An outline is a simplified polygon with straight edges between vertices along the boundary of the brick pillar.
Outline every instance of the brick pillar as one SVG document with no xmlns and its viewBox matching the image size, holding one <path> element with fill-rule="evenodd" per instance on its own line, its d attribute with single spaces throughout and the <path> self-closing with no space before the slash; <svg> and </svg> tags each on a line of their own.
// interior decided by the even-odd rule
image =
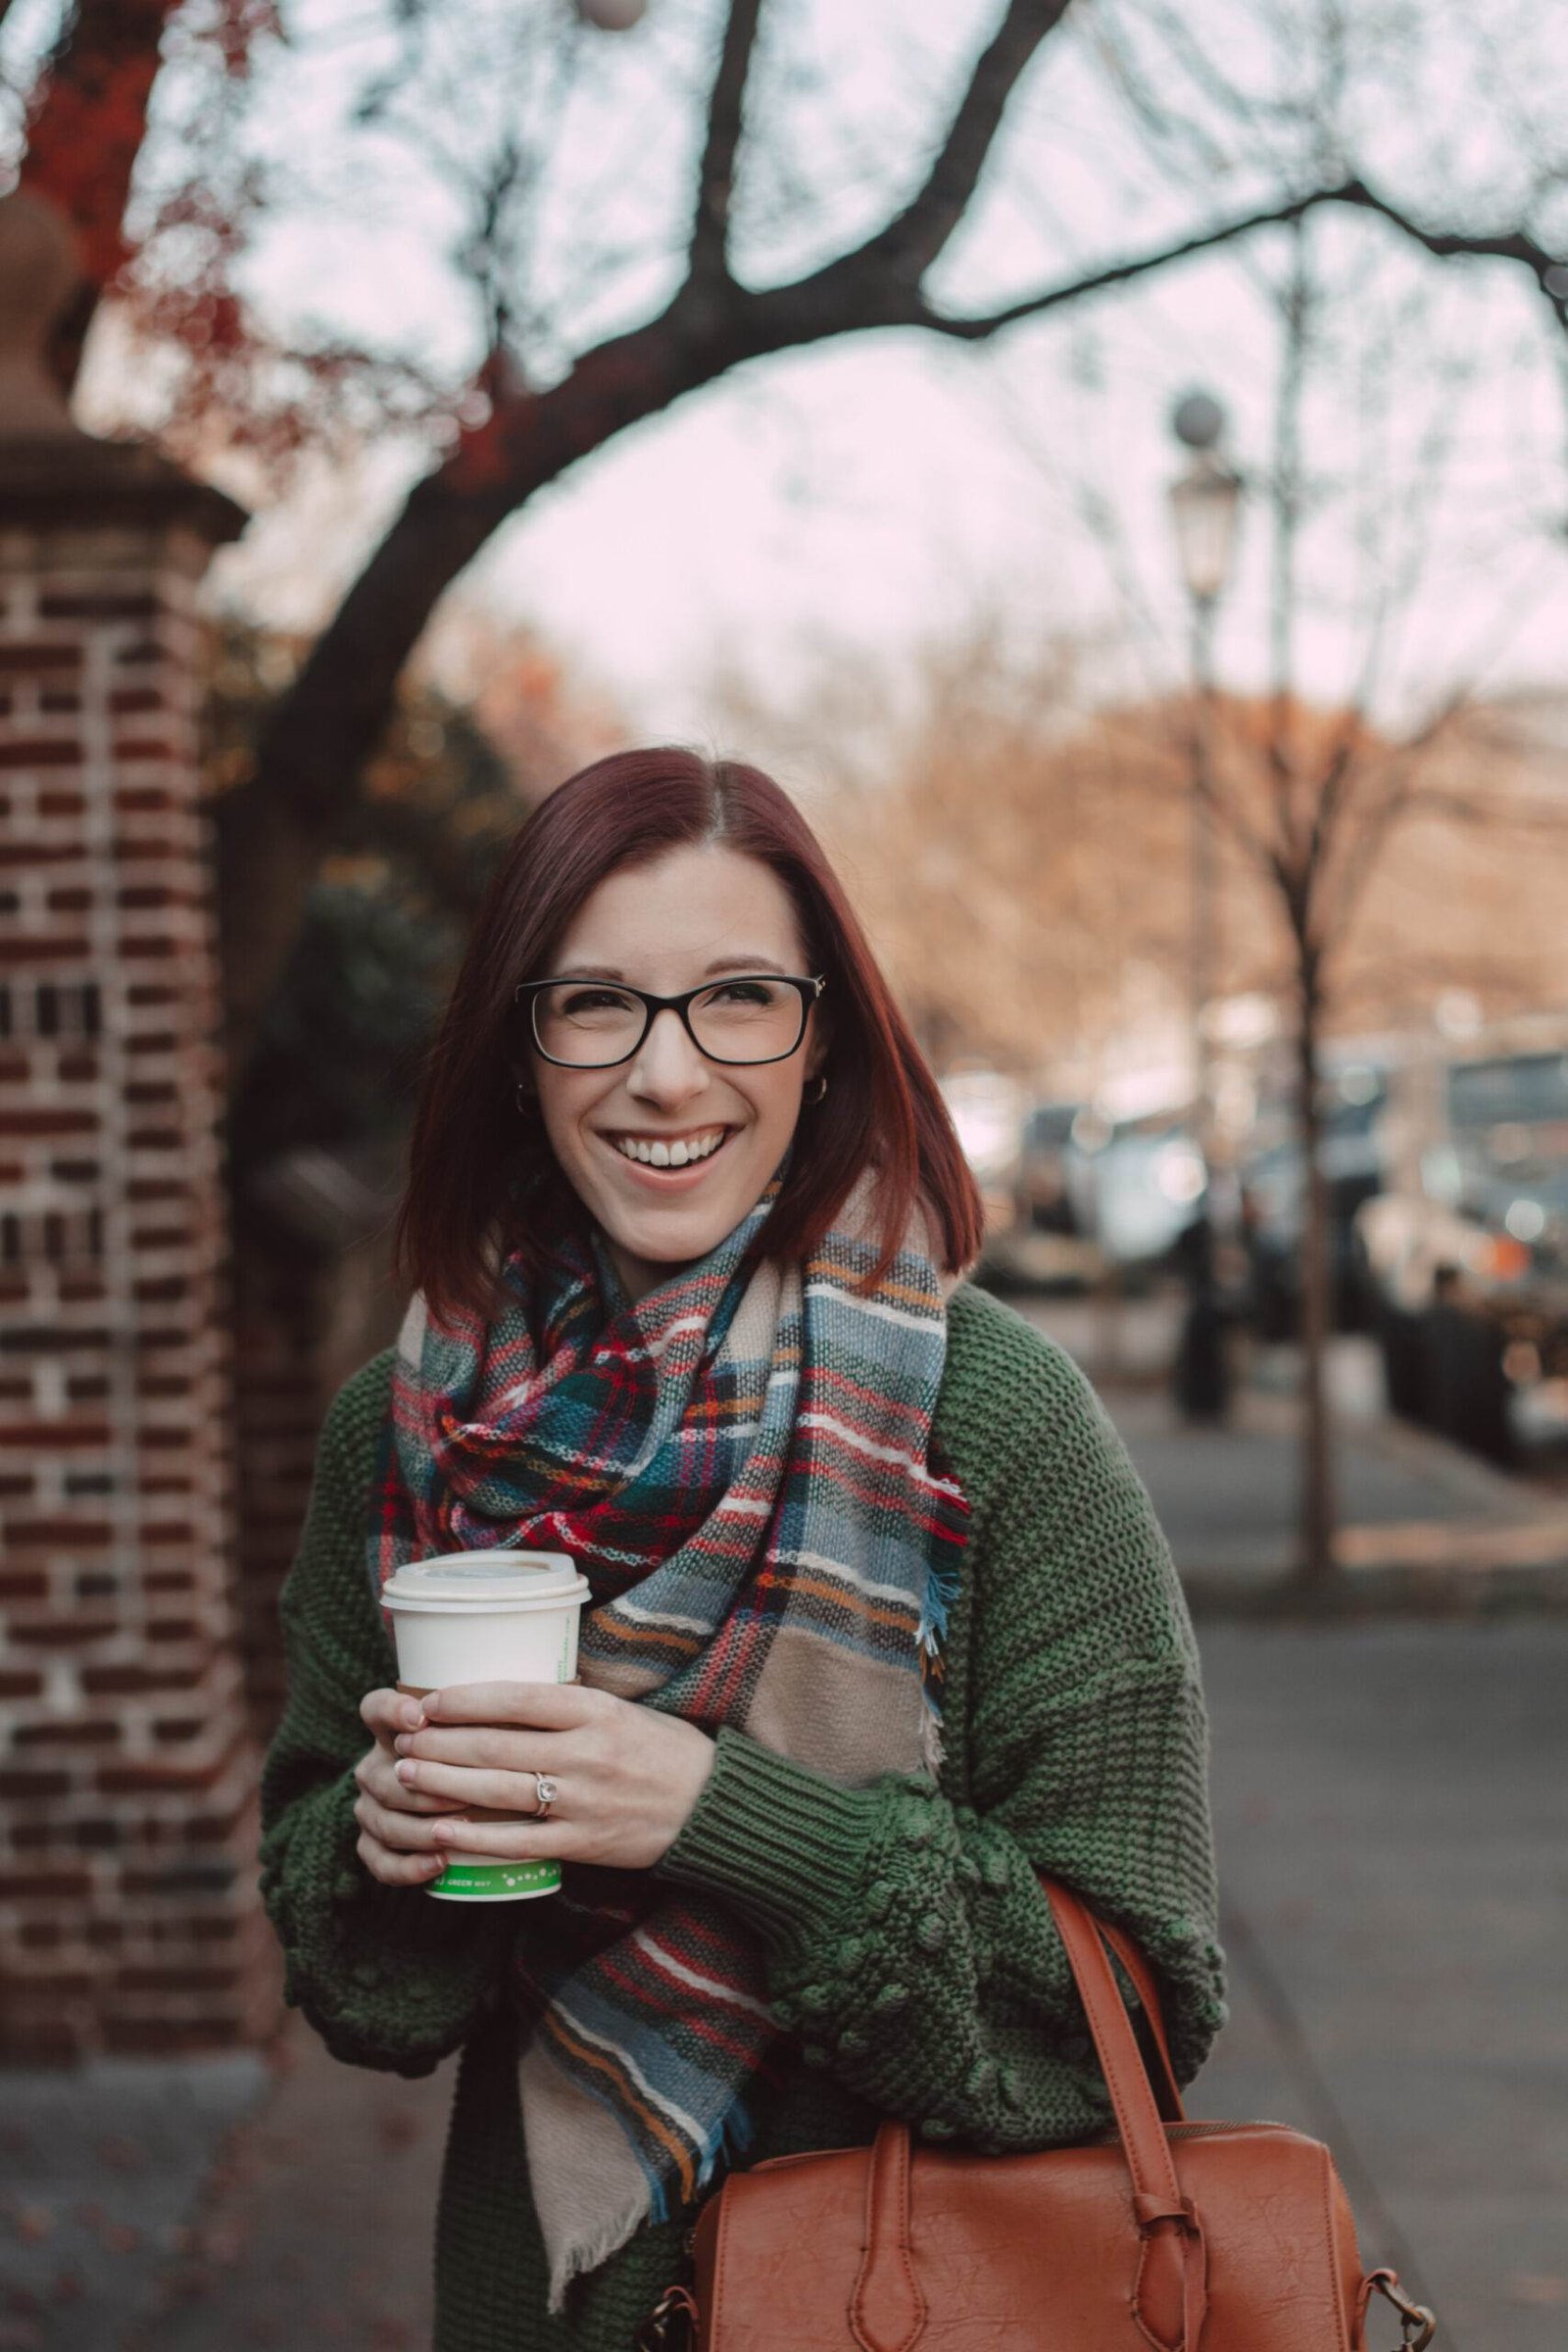
<svg viewBox="0 0 1568 2352">
<path fill-rule="evenodd" d="M 0 2047 L 12 2058 L 198 2048 L 243 2039 L 263 2014 L 270 1981 L 254 1899 L 254 1753 L 247 1740 L 233 1627 L 229 1377 L 223 1323 L 224 1216 L 219 1150 L 218 973 L 195 746 L 194 595 L 214 546 L 242 527 L 241 511 L 143 450 L 94 442 L 71 429 L 33 357 L 72 276 L 55 218 L 28 198 L 0 207 Z"/>
</svg>

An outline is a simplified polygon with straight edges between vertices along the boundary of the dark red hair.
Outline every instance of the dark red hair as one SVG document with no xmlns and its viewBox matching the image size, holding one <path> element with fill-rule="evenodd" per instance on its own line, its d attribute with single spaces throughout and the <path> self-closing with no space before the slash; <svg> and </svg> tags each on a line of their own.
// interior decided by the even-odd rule
<svg viewBox="0 0 1568 2352">
<path fill-rule="evenodd" d="M 547 799 L 519 831 L 489 887 L 428 1062 L 412 1141 L 410 1179 L 397 1225 L 397 1265 L 441 1315 L 459 1306 L 489 1310 L 495 1266 L 485 1245 L 494 1232 L 538 1264 L 580 1209 L 556 1164 L 539 1114 L 516 1108 L 520 1068 L 514 988 L 548 969 L 550 950 L 590 895 L 611 873 L 684 847 L 717 844 L 767 864 L 791 897 L 811 971 L 826 974 L 827 1096 L 803 1115 L 787 1181 L 764 1233 L 769 1256 L 804 1258 L 826 1234 L 862 1170 L 875 1170 L 881 1274 L 893 1258 L 918 1199 L 933 1220 L 933 1247 L 950 1272 L 974 1258 L 982 1237 L 980 1198 L 931 1070 L 894 1002 L 858 923 L 814 835 L 782 787 L 755 766 L 664 747 L 613 754 L 584 768 Z"/>
</svg>

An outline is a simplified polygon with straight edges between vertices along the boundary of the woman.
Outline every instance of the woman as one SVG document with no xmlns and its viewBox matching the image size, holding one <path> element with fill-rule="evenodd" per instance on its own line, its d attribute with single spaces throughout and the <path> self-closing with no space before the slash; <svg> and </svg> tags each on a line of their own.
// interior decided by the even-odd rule
<svg viewBox="0 0 1568 2352">
<path fill-rule="evenodd" d="M 662 749 L 608 758 L 566 783 L 524 827 L 489 893 L 429 1066 L 399 1239 L 416 1296 L 398 1347 L 351 1379 L 327 1416 L 303 1548 L 284 1596 L 292 1690 L 265 1781 L 267 1898 L 287 1955 L 287 1991 L 341 2058 L 416 2075 L 463 2048 L 437 2229 L 438 2344 L 446 2352 L 622 2352 L 682 2262 L 693 2210 L 727 2164 L 869 2139 L 883 2114 L 907 2118 L 928 2139 L 1020 2152 L 1088 2134 L 1107 2111 L 1037 1871 L 1058 1875 L 1135 1936 L 1160 1975 L 1178 2072 L 1195 2073 L 1222 2017 L 1199 1666 L 1179 1590 L 1146 1497 L 1094 1396 L 1066 1356 L 958 1276 L 979 1244 L 979 1202 L 937 1090 L 814 838 L 781 789 L 755 769 Z M 497 1684 L 400 1697 L 376 1592 L 401 1560 L 491 1543 L 568 1550 L 591 1582 L 578 1688 Z M 463 1849 L 567 1863 L 562 1894 L 478 1912 L 425 1899 L 464 1806 L 537 1816 L 540 1775 L 556 1788 L 545 1818 L 462 1825 Z"/>
</svg>

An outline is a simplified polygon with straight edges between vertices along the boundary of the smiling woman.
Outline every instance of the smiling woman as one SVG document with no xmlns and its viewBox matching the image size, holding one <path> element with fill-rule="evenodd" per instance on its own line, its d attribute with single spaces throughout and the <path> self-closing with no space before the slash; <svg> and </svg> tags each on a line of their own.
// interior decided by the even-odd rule
<svg viewBox="0 0 1568 2352">
<path fill-rule="evenodd" d="M 1107 2113 L 1040 1871 L 1072 1886 L 1142 1946 L 1157 1974 L 1176 2069 L 1194 2072 L 1221 2017 L 1197 1653 L 1166 1550 L 1112 1429 L 1070 1361 L 960 1278 L 979 1242 L 978 1200 L 939 1093 L 818 845 L 782 790 L 757 769 L 665 748 L 608 759 L 565 784 L 524 827 L 490 890 L 428 1065 L 399 1240 L 414 1295 L 397 1348 L 351 1380 L 328 1415 L 309 1524 L 284 1601 L 292 1683 L 265 1780 L 265 1887 L 288 1959 L 288 1990 L 345 2059 L 416 2073 L 464 2048 L 438 2221 L 438 2352 L 626 2352 L 680 2269 L 694 2211 L 726 2169 L 794 2150 L 865 2144 L 888 2116 L 980 2150 L 1040 2148 L 1094 2132 Z M 378 1599 L 408 1563 L 493 1548 L 568 1554 L 588 1586 L 573 1685 L 486 1680 L 399 1690 Z M 499 1863 L 560 1863 L 562 1891 L 481 1909 L 425 1900 L 452 1851 Z"/>
<path fill-rule="evenodd" d="M 769 867 L 720 842 L 673 848 L 647 864 L 614 872 L 599 885 L 567 927 L 550 960 L 600 979 L 527 984 L 520 993 L 532 1007 L 530 1076 L 555 1162 L 598 1225 L 629 1297 L 637 1300 L 657 1284 L 661 1268 L 705 1257 L 758 1200 L 791 1147 L 807 1080 L 819 1078 L 829 1043 L 814 1006 L 821 980 L 785 977 L 800 971 L 807 955 L 790 896 Z M 644 982 L 643 989 L 607 985 L 617 960 Z"/>
<path fill-rule="evenodd" d="M 769 1250 L 786 1258 L 811 1249 L 861 1178 L 874 1194 L 881 1276 L 920 1197 L 933 1216 L 944 1264 L 957 1269 L 979 1249 L 979 1201 L 934 1080 L 882 978 L 859 924 L 810 829 L 782 790 L 757 768 L 663 748 L 616 755 L 582 771 L 543 804 L 495 876 L 430 1059 L 399 1231 L 400 1259 L 412 1283 L 437 1307 L 482 1307 L 493 1295 L 493 1237 L 504 1232 L 532 1266 L 589 1211 L 633 1289 L 647 1267 L 699 1259 L 734 1225 L 790 1154 L 769 1227 Z M 670 1153 L 722 1130 L 710 1178 L 676 1183 Z M 805 1100 L 810 1128 L 789 1152 Z"/>
</svg>

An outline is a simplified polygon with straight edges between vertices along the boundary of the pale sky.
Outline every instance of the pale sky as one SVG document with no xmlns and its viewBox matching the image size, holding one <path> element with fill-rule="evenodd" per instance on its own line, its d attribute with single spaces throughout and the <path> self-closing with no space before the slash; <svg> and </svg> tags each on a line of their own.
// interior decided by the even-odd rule
<svg viewBox="0 0 1568 2352">
<path fill-rule="evenodd" d="M 1173 399 L 1202 383 L 1232 412 L 1231 454 L 1255 478 L 1266 468 L 1280 342 L 1268 290 L 1286 265 L 1276 234 L 968 348 L 910 333 L 868 335 L 752 365 L 587 460 L 500 532 L 462 585 L 463 598 L 526 620 L 617 697 L 643 733 L 705 737 L 722 725 L 711 680 L 729 668 L 769 701 L 807 692 L 824 649 L 897 672 L 919 642 L 964 629 L 985 610 L 1023 646 L 1064 633 L 1091 641 L 1107 686 L 1158 685 L 1181 673 L 1184 616 L 1165 516 Z M 1415 585 L 1396 599 L 1377 701 L 1396 719 L 1463 679 L 1560 683 L 1568 635 L 1568 348 L 1534 293 L 1502 266 L 1418 264 L 1396 235 L 1339 217 L 1311 232 L 1332 296 L 1305 417 L 1312 503 L 1301 561 L 1300 677 L 1321 696 L 1341 691 L 1365 655 L 1366 612 L 1348 611 L 1379 570 L 1408 566 Z M 1100 0 L 1051 42 L 1018 97 L 982 201 L 944 268 L 939 291 L 957 308 L 1064 276 L 1255 203 L 1270 177 L 1222 116 L 1158 156 L 1116 92 L 1125 38 L 1182 120 L 1201 111 L 1169 58 L 1151 49 L 1142 0 Z M 334 132 L 368 67 L 395 54 L 368 0 L 312 0 L 286 13 L 315 42 L 266 66 L 275 87 L 257 153 L 315 208 L 279 216 L 248 267 L 255 298 L 276 319 L 370 336 L 435 365 L 461 368 L 475 322 L 444 261 L 462 220 L 447 170 L 415 173 L 389 138 L 353 183 L 335 181 Z M 773 12 L 795 49 L 763 63 L 773 151 L 754 165 L 739 250 L 760 277 L 804 267 L 870 222 L 909 178 L 951 74 L 995 19 L 995 0 L 868 0 L 848 18 L 821 0 L 790 0 Z M 653 0 L 638 33 L 591 39 L 558 107 L 566 155 L 536 231 L 536 282 L 572 333 L 642 316 L 667 286 L 670 208 L 678 198 L 690 112 L 674 101 L 693 78 L 711 0 Z M 1456 0 L 1418 9 L 1414 51 L 1396 42 L 1399 13 L 1365 0 L 1364 95 L 1348 109 L 1354 152 L 1414 207 L 1468 183 L 1484 224 L 1522 202 L 1526 132 L 1562 115 L 1568 70 L 1524 0 L 1500 0 L 1481 33 Z M 307 624 L 330 608 L 420 463 L 409 449 L 383 448 L 360 468 L 319 469 L 214 566 L 213 593 Z M 1218 641 L 1225 683 L 1251 686 L 1265 676 L 1268 539 L 1255 492 Z M 1246 0 L 1201 0 L 1185 14 L 1236 80 L 1265 91 L 1300 69 L 1291 42 L 1272 53 Z M 445 68 L 471 98 L 472 120 L 446 123 L 459 147 L 517 93 L 467 74 L 461 42 L 528 18 L 527 1 L 470 0 Z M 107 343 L 88 390 L 95 418 L 132 407 Z M 18 0 L 4 41 L 15 46 L 50 18 L 45 0 Z M 545 65 L 508 67 L 536 106 Z M 1314 0 L 1277 0 L 1300 33 Z"/>
</svg>

